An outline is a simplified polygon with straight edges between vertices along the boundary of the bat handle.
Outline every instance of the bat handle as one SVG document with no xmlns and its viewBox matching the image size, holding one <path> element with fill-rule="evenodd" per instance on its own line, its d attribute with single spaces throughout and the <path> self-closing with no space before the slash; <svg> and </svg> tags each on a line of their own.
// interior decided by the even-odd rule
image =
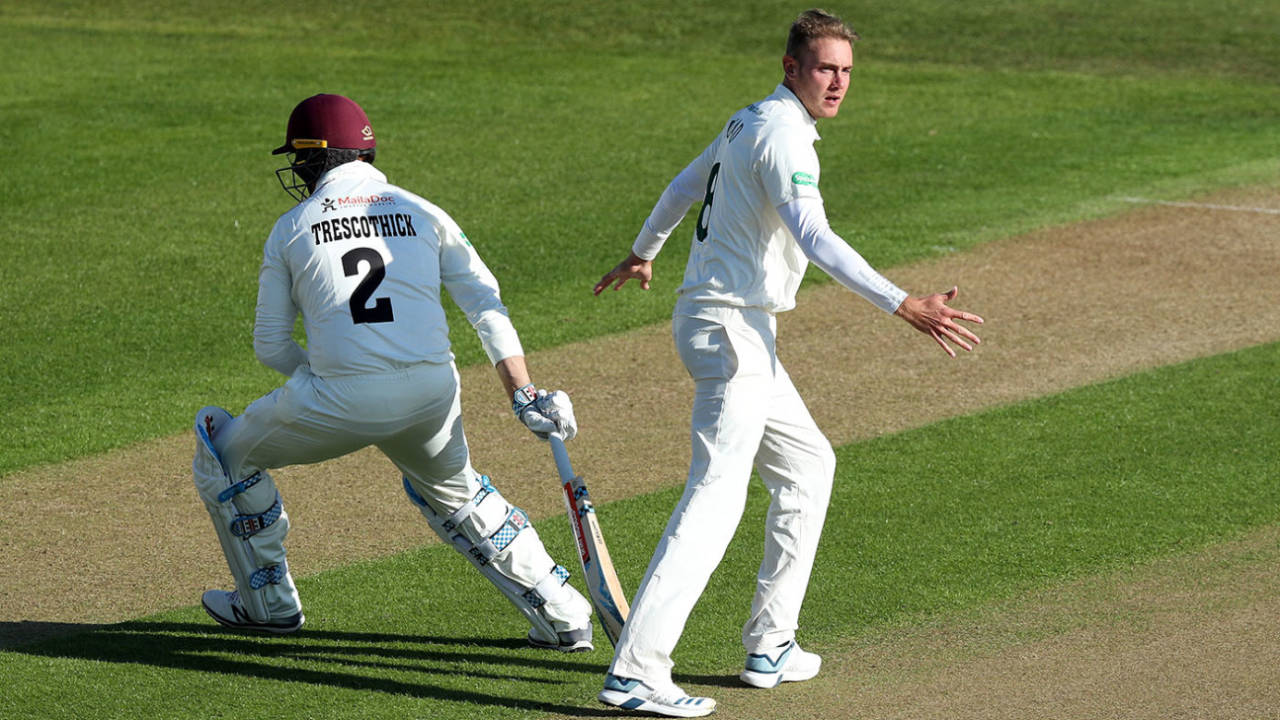
<svg viewBox="0 0 1280 720">
<path fill-rule="evenodd" d="M 557 433 L 551 433 L 548 439 L 552 449 L 552 453 L 560 476 L 563 482 L 567 482 L 572 480 L 576 477 L 573 471 L 567 451 L 562 438 Z"/>
</svg>

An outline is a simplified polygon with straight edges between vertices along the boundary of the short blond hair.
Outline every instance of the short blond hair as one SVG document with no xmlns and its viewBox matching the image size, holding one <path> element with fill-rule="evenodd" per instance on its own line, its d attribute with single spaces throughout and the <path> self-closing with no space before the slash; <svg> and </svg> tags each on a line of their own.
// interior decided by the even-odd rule
<svg viewBox="0 0 1280 720">
<path fill-rule="evenodd" d="M 851 44 L 860 38 L 856 31 L 837 16 L 820 9 L 814 8 L 801 13 L 790 27 L 786 49 L 786 55 L 800 60 L 799 53 L 806 52 L 813 41 L 825 38 L 844 39 Z"/>
</svg>

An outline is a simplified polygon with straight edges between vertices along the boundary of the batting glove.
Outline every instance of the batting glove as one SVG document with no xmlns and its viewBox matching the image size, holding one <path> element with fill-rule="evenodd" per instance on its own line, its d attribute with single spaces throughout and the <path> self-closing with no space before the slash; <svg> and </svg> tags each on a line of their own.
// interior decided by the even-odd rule
<svg viewBox="0 0 1280 720">
<path fill-rule="evenodd" d="M 551 433 L 558 433 L 566 442 L 576 436 L 577 428 L 572 405 L 568 395 L 562 391 L 550 392 L 538 389 L 531 383 L 519 389 L 513 395 L 513 410 L 517 418 L 540 439 L 547 440 Z"/>
</svg>

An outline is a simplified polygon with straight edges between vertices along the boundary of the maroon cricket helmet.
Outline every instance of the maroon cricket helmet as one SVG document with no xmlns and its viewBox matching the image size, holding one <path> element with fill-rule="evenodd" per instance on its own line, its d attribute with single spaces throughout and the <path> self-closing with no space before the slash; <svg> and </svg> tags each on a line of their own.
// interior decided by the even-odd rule
<svg viewBox="0 0 1280 720">
<path fill-rule="evenodd" d="M 281 154 L 307 148 L 337 148 L 362 150 L 373 149 L 376 144 L 374 134 L 367 116 L 357 103 L 344 96 L 332 94 L 317 94 L 299 103 L 292 112 L 288 121 L 285 144 L 273 150 L 271 154 Z"/>
</svg>

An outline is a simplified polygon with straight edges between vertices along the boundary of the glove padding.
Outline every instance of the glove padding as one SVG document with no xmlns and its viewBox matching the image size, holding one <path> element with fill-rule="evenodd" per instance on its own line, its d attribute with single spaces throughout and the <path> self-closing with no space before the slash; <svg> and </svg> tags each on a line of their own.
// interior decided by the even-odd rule
<svg viewBox="0 0 1280 720">
<path fill-rule="evenodd" d="M 549 392 L 545 390 L 535 388 L 531 383 L 514 392 L 513 398 L 513 410 L 517 418 L 536 436 L 546 441 L 551 433 L 559 434 L 563 440 L 568 441 L 576 435 L 577 429 L 572 404 L 567 394 L 562 391 Z"/>
</svg>

